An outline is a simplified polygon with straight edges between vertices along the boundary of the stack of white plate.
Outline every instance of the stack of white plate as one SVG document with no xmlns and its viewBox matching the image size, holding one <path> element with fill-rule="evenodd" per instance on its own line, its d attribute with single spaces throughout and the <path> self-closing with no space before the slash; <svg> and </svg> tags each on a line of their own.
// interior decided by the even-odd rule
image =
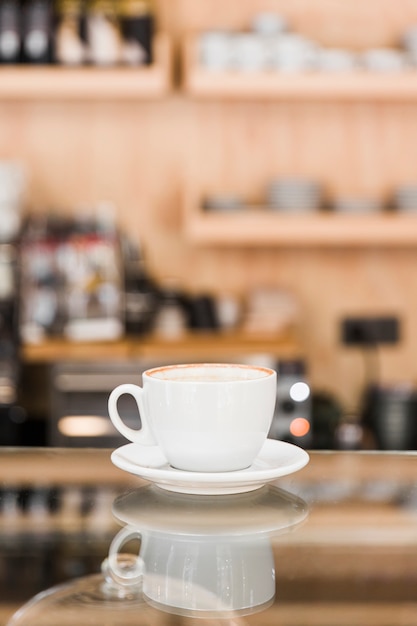
<svg viewBox="0 0 417 626">
<path fill-rule="evenodd" d="M 334 211 L 343 213 L 364 214 L 376 213 L 382 211 L 384 207 L 382 200 L 375 198 L 368 198 L 356 196 L 342 196 L 335 199 L 332 204 Z"/>
<path fill-rule="evenodd" d="M 359 62 L 357 54 L 350 50 L 339 48 L 322 48 L 318 50 L 317 61 L 317 69 L 324 72 L 348 72 L 357 70 Z"/>
<path fill-rule="evenodd" d="M 412 184 L 400 186 L 395 190 L 394 195 L 394 206 L 397 210 L 407 212 L 417 212 L 417 182 L 416 184 Z"/>
<path fill-rule="evenodd" d="M 321 187 L 317 182 L 306 179 L 279 179 L 271 182 L 268 187 L 267 192 L 267 203 L 271 208 L 287 212 L 308 212 L 317 210 L 321 207 L 322 201 L 322 191 Z"/>
<path fill-rule="evenodd" d="M 240 210 L 244 208 L 245 204 L 244 200 L 240 197 L 236 195 L 228 194 L 220 194 L 218 195 L 214 195 L 208 196 L 204 199 L 203 204 L 203 208 L 208 211 L 222 211 L 226 212 L 231 211 Z"/>
<path fill-rule="evenodd" d="M 387 72 L 400 72 L 405 70 L 409 64 L 408 57 L 404 50 L 392 48 L 374 48 L 364 52 L 361 57 L 361 62 L 365 69 L 374 72 L 384 73 Z"/>
</svg>

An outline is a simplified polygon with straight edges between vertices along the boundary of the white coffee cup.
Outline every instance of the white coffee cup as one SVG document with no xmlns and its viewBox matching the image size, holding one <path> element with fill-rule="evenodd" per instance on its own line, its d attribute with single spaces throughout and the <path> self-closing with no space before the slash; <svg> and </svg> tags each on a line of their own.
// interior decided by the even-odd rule
<svg viewBox="0 0 417 626">
<path fill-rule="evenodd" d="M 276 371 L 265 367 L 236 364 L 214 364 L 210 363 L 163 366 L 148 370 L 143 375 L 143 388 L 133 384 L 122 384 L 111 392 L 108 404 L 109 415 L 116 429 L 129 440 L 140 445 L 158 445 L 170 465 L 178 469 L 199 472 L 217 472 L 239 470 L 251 466 L 266 439 L 272 422 L 276 399 Z M 130 394 L 136 399 L 140 415 L 141 426 L 139 430 L 132 429 L 124 423 L 118 412 L 117 401 L 124 394 Z"/>
</svg>

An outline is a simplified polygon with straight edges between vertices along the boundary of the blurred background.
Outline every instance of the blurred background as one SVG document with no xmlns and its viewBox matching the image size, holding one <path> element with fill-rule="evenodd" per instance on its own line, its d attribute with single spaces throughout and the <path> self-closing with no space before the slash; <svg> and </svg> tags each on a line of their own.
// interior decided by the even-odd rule
<svg viewBox="0 0 417 626">
<path fill-rule="evenodd" d="M 116 445 L 120 441 L 106 418 L 107 393 L 121 381 L 139 382 L 142 370 L 164 362 L 236 360 L 271 364 L 279 373 L 277 408 L 271 435 L 314 448 L 349 448 L 416 449 L 417 285 L 415 277 L 417 234 L 417 3 L 408 1 L 282 0 L 102 0 L 2 0 L 0 4 L 0 445 Z M 134 407 L 125 408 L 133 421 Z"/>
</svg>

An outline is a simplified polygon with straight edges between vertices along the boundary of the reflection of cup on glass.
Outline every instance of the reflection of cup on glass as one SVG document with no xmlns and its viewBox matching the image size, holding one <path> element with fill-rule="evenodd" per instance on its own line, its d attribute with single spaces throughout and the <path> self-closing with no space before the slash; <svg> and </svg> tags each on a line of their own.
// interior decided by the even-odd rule
<svg viewBox="0 0 417 626">
<path fill-rule="evenodd" d="M 153 606 L 182 614 L 213 612 L 223 613 L 240 611 L 251 612 L 264 606 L 273 600 L 275 593 L 274 563 L 271 543 L 269 537 L 207 535 L 197 536 L 166 532 L 144 531 L 132 526 L 126 526 L 115 537 L 110 547 L 109 556 L 110 567 L 120 581 L 124 572 L 119 572 L 117 564 L 120 551 L 125 543 L 137 538 L 141 540 L 140 556 L 143 566 L 143 579 L 142 586 L 145 599 Z"/>
<path fill-rule="evenodd" d="M 251 465 L 266 440 L 273 417 L 276 398 L 276 372 L 270 368 L 238 364 L 189 364 L 160 367 L 148 370 L 143 375 L 143 387 L 131 384 L 124 384 L 115 388 L 110 395 L 108 406 L 110 418 L 119 432 L 132 442 L 144 445 L 158 445 L 171 466 L 184 470 L 207 472 L 217 472 L 243 469 Z M 128 427 L 118 413 L 117 400 L 124 394 L 131 394 L 136 401 L 140 413 L 141 427 L 138 431 Z"/>
</svg>

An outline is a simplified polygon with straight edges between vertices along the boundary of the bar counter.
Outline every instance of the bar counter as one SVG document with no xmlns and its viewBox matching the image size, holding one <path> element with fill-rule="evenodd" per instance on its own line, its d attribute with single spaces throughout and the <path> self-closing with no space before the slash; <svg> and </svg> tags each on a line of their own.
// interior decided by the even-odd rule
<svg viewBox="0 0 417 626">
<path fill-rule="evenodd" d="M 168 491 L 112 465 L 110 449 L 3 448 L 0 452 L 0 625 L 5 625 L 16 610 L 23 606 L 13 624 L 53 624 L 54 609 L 49 609 L 60 593 L 72 595 L 60 604 L 60 625 L 71 624 L 74 606 L 80 623 L 85 624 L 82 585 L 107 580 L 109 563 L 113 581 L 123 591 L 89 607 L 89 624 L 202 624 L 308 626 L 347 625 L 414 626 L 417 621 L 417 453 L 413 452 L 310 452 L 310 462 L 302 469 L 270 482 L 250 492 L 227 495 L 197 495 Z M 141 564 L 140 574 L 128 584 L 115 578 L 109 553 L 115 550 Z M 55 590 L 25 606 L 34 595 L 58 585 Z"/>
</svg>

